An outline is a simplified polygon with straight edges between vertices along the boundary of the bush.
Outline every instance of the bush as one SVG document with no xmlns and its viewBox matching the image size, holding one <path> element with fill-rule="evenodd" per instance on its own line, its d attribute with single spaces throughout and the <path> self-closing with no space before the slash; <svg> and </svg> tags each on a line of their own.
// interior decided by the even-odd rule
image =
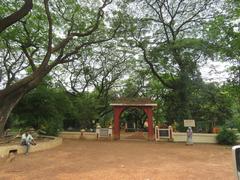
<svg viewBox="0 0 240 180">
<path fill-rule="evenodd" d="M 224 128 L 219 132 L 219 133 L 216 138 L 218 143 L 221 144 L 228 145 L 232 145 L 236 144 L 237 138 L 237 136 L 235 132 L 231 130 Z"/>
<path fill-rule="evenodd" d="M 62 131 L 63 125 L 63 121 L 69 117 L 69 114 L 73 114 L 72 109 L 73 106 L 68 96 L 63 92 L 59 89 L 51 89 L 44 85 L 41 85 L 26 95 L 19 103 L 12 112 L 9 126 L 17 129 L 21 128 L 32 127 L 37 130 L 41 129 L 48 135 L 56 136 L 61 129 Z"/>
<path fill-rule="evenodd" d="M 48 118 L 46 123 L 45 121 L 45 124 L 41 126 L 41 128 L 40 129 L 45 132 L 46 132 L 46 135 L 55 136 L 57 136 L 60 130 L 62 130 L 62 120 L 57 119 L 53 118 L 49 118 L 49 120 Z"/>
</svg>

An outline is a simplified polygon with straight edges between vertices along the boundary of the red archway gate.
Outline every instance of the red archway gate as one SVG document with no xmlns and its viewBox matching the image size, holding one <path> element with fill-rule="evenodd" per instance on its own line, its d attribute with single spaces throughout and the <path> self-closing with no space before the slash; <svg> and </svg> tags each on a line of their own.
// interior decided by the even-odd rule
<svg viewBox="0 0 240 180">
<path fill-rule="evenodd" d="M 152 140 L 154 139 L 153 120 L 153 108 L 157 106 L 158 105 L 154 103 L 149 99 L 120 99 L 115 102 L 110 104 L 113 108 L 114 116 L 114 124 L 113 133 L 115 141 L 120 139 L 120 116 L 121 114 L 124 110 L 125 109 L 129 107 L 134 107 L 143 109 L 147 116 L 148 126 L 148 140 Z"/>
</svg>

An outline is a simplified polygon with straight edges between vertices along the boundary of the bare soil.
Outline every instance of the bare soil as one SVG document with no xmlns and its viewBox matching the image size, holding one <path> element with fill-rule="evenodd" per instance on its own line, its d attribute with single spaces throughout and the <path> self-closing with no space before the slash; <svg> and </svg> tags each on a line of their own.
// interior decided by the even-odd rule
<svg viewBox="0 0 240 180">
<path fill-rule="evenodd" d="M 34 179 L 41 180 L 67 179 L 86 180 L 234 180 L 234 175 L 231 151 L 231 147 L 207 144 L 195 144 L 192 146 L 187 146 L 183 143 L 157 142 L 159 143 L 144 141 L 95 141 L 73 140 L 64 140 L 62 145 L 53 149 L 40 152 L 32 153 L 28 155 L 17 155 L 15 159 L 11 162 L 7 162 L 6 159 L 0 159 L 0 179 L 3 180 L 30 180 Z"/>
</svg>

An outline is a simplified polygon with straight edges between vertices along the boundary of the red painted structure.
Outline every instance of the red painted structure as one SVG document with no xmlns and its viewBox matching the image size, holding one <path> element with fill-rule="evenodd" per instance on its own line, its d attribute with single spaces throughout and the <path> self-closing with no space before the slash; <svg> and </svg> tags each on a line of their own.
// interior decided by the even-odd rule
<svg viewBox="0 0 240 180">
<path fill-rule="evenodd" d="M 148 99 L 147 103 L 146 100 L 138 101 L 140 100 L 134 102 L 130 102 L 130 100 L 126 101 L 128 102 L 124 101 L 123 102 L 119 101 L 111 104 L 109 105 L 113 106 L 114 118 L 114 122 L 113 135 L 115 140 L 119 140 L 120 138 L 120 118 L 121 114 L 126 108 L 130 107 L 134 107 L 138 108 L 143 109 L 147 116 L 148 126 L 148 138 L 149 140 L 153 140 L 154 139 L 153 120 L 153 108 L 157 106 L 157 104 L 152 103 Z"/>
</svg>

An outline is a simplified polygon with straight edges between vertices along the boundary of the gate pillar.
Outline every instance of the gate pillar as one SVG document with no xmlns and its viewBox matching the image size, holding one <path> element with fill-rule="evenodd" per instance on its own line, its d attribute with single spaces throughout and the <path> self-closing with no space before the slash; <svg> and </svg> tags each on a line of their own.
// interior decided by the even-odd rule
<svg viewBox="0 0 240 180">
<path fill-rule="evenodd" d="M 153 112 L 152 107 L 144 107 L 144 110 L 147 115 L 148 129 L 148 140 L 152 141 L 153 140 L 154 140 L 153 124 L 153 118 L 152 118 L 153 116 Z"/>
<path fill-rule="evenodd" d="M 120 116 L 122 112 L 124 109 L 124 107 L 119 106 L 115 106 L 113 107 L 114 115 L 114 126 L 113 130 L 114 140 L 119 140 L 120 138 Z"/>
</svg>

